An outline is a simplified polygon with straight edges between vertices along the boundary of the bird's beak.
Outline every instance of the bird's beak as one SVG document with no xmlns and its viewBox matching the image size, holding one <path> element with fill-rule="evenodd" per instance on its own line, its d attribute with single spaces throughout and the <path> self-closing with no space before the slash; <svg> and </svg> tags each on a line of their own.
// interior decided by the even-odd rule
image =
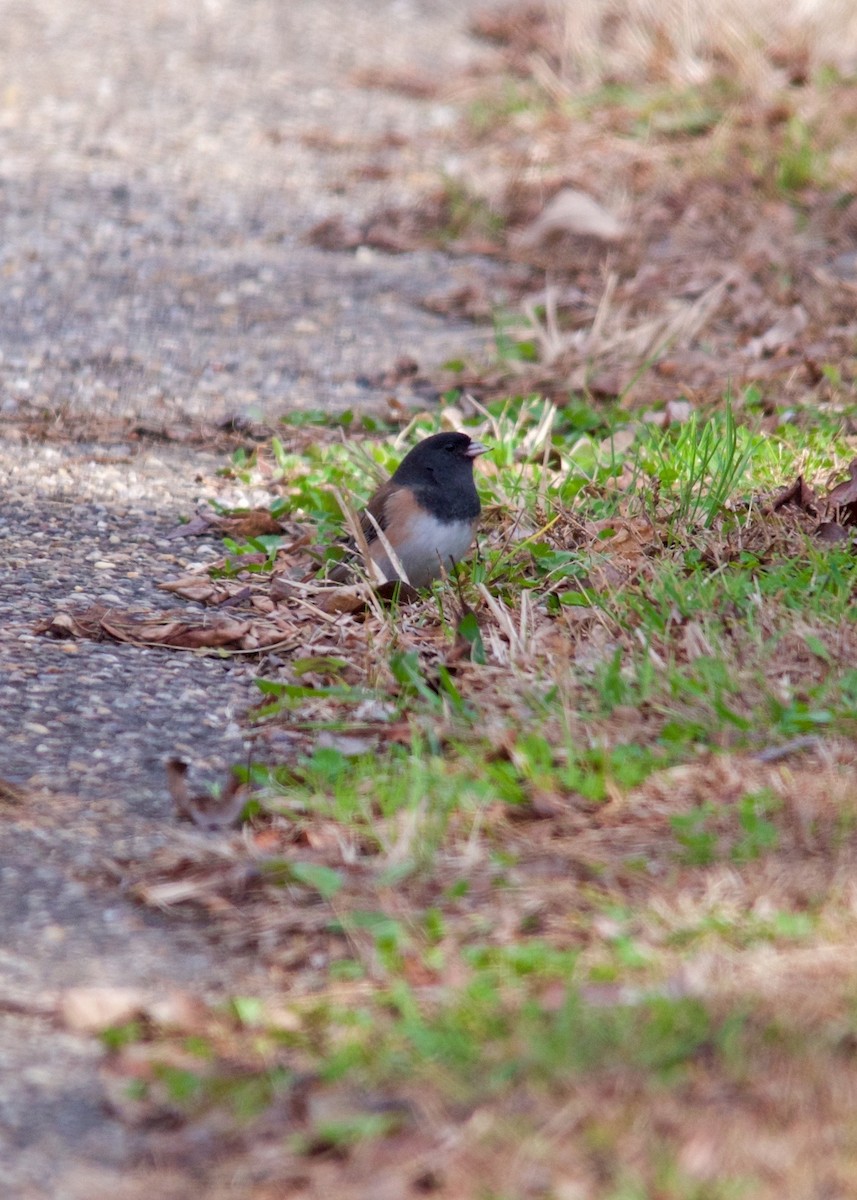
<svg viewBox="0 0 857 1200">
<path fill-rule="evenodd" d="M 477 441 L 472 441 L 465 452 L 465 456 L 470 459 L 474 459 L 483 454 L 488 452 L 490 448 Z"/>
</svg>

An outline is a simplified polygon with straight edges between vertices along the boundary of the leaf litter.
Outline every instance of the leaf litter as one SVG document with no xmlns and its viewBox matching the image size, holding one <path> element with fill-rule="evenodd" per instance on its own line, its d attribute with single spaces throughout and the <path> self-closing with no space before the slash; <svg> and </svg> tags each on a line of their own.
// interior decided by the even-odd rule
<svg viewBox="0 0 857 1200">
<path fill-rule="evenodd" d="M 568 6 L 526 2 L 475 18 L 474 33 L 498 48 L 506 70 L 466 74 L 458 83 L 459 121 L 435 133 L 444 162 L 454 148 L 455 171 L 426 185 L 423 195 L 395 209 L 387 205 L 358 224 L 338 216 L 308 235 L 318 245 L 339 250 L 370 246 L 393 253 L 441 245 L 450 254 L 480 253 L 494 260 L 489 295 L 468 284 L 427 300 L 429 308 L 495 322 L 499 313 L 521 313 L 519 325 L 501 363 L 465 364 L 448 381 L 484 399 L 514 391 L 549 395 L 562 404 L 576 388 L 638 408 L 685 398 L 716 406 L 724 393 L 756 382 L 776 390 L 778 402 L 828 398 L 853 385 L 857 370 L 853 334 L 853 166 L 840 125 L 852 119 L 853 98 L 847 75 L 819 84 L 832 48 L 818 52 L 819 27 L 806 30 L 806 45 L 782 55 L 772 47 L 794 43 L 804 15 L 767 10 L 761 23 L 782 24 L 778 37 L 746 36 L 718 13 L 691 13 L 669 30 L 646 10 L 614 18 L 587 12 L 576 22 Z M 843 47 L 854 40 L 842 9 L 826 32 Z M 720 50 L 686 58 L 689 44 L 719 34 Z M 816 48 L 815 72 L 790 71 L 786 64 L 806 60 Z M 547 340 L 541 314 L 552 307 L 553 317 Z M 554 300 L 530 300 L 548 290 Z M 740 74 L 752 58 L 751 79 Z"/>
<path fill-rule="evenodd" d="M 713 574 L 750 557 L 763 567 L 806 558 L 808 536 L 833 543 L 851 537 L 855 470 L 824 497 L 801 476 L 778 494 L 751 498 L 747 520 L 684 529 L 652 489 L 645 506 L 624 495 L 611 519 L 545 511 L 521 531 L 507 508 L 489 513 L 484 546 L 507 553 L 533 587 L 524 599 L 500 569 L 463 598 L 449 587 L 440 602 L 400 596 L 395 623 L 371 587 L 321 588 L 305 544 L 293 556 L 245 555 L 235 578 L 190 575 L 171 584 L 171 593 L 205 610 L 137 618 L 95 609 L 81 623 L 64 611 L 50 632 L 256 656 L 286 690 L 258 711 L 259 745 L 278 732 L 287 781 L 274 789 L 248 775 L 243 827 L 207 819 L 218 798 L 171 781 L 176 808 L 193 822 L 147 861 L 109 863 L 104 875 L 139 901 L 188 920 L 199 909 L 214 921 L 225 951 L 253 948 L 295 1003 L 284 1019 L 290 1032 L 318 1036 L 317 1003 L 341 1001 L 355 1009 L 392 977 L 411 984 L 425 1009 L 470 976 L 461 964 L 476 938 L 498 950 L 534 937 L 577 954 L 575 973 L 603 1014 L 653 998 L 695 998 L 762 1031 L 755 1072 L 719 1070 L 711 1040 L 689 1060 L 682 1087 L 649 1089 L 623 1062 L 606 1079 L 582 1073 L 551 1097 L 549 1114 L 527 1095 L 536 1133 L 508 1145 L 508 1129 L 520 1121 L 522 1099 L 465 1108 L 481 1136 L 470 1140 L 430 1102 L 420 1117 L 434 1161 L 413 1178 L 460 1196 L 475 1178 L 505 1188 L 599 1195 L 623 1185 L 607 1165 L 676 1152 L 683 1175 L 673 1188 L 662 1173 L 651 1186 L 676 1195 L 716 1185 L 726 1144 L 729 1172 L 763 1182 L 760 1196 L 799 1190 L 847 1191 L 848 1161 L 819 1165 L 816 1129 L 832 1127 L 851 1101 L 850 1033 L 842 1015 L 853 991 L 853 741 L 825 725 L 766 745 L 752 727 L 759 683 L 740 674 L 738 694 L 719 698 L 734 728 L 751 723 L 747 745 L 722 733 L 675 765 L 666 762 L 629 787 L 607 773 L 595 796 L 578 785 L 571 747 L 649 746 L 665 727 L 659 694 L 639 702 L 623 662 L 641 641 L 655 674 L 712 659 L 711 610 L 665 603 L 666 629 L 652 634 L 637 617 L 620 624 L 614 611 L 630 593 L 652 602 L 659 567 L 693 551 Z M 795 197 L 759 195 L 766 180 L 675 169 L 676 147 L 619 145 L 616 127 L 634 116 L 621 105 L 570 151 L 569 131 L 504 120 L 488 145 L 502 148 L 507 172 L 530 171 L 516 138 L 543 162 L 576 162 L 574 177 L 562 170 L 471 207 L 471 229 L 461 225 L 448 189 L 418 213 L 387 210 L 357 230 L 341 224 L 323 233 L 336 248 L 373 244 L 392 253 L 443 241 L 454 253 L 477 249 L 507 263 L 506 298 L 534 296 L 517 333 L 536 347 L 538 360 L 452 371 L 452 381 L 482 396 L 533 389 L 566 403 L 571 385 L 635 408 L 665 401 L 701 411 L 730 384 L 761 381 L 781 404 L 838 395 L 824 364 L 840 363 L 845 387 L 853 380 L 853 298 L 818 259 L 819 235 L 831 253 L 850 237 L 847 197 L 801 205 L 813 237 L 796 240 Z M 390 815 L 370 795 L 359 821 L 331 815 L 306 762 L 320 745 L 347 756 L 427 738 L 452 771 L 462 771 L 455 706 L 472 703 L 494 755 L 484 768 L 515 774 L 522 793 L 513 804 L 501 795 L 450 816 L 430 873 L 412 869 L 431 830 L 427 805 Z M 630 204 L 629 237 L 612 245 L 609 265 L 574 227 L 527 239 L 564 189 L 604 176 L 605 192 L 592 202 L 609 217 L 618 166 L 650 187 Z M 214 1082 L 260 1076 L 273 1059 L 289 1073 L 289 1105 L 271 1104 L 282 1130 L 301 1108 L 301 1053 L 279 1047 L 261 1055 L 222 1014 L 209 1013 Z M 110 1060 L 122 1086 L 143 1077 L 155 1100 L 142 1121 L 183 1122 L 159 1067 L 204 1074 L 141 1001 L 152 1042 Z M 806 695 L 829 671 L 809 617 L 783 637 L 760 597 L 761 635 L 782 638 L 768 671 L 766 701 Z M 746 109 L 734 123 L 744 164 L 779 139 L 780 117 Z M 580 690 L 563 695 L 570 664 L 616 692 L 592 731 L 577 713 Z M 539 728 L 556 755 L 548 770 L 525 740 L 545 676 L 555 689 L 568 727 L 548 716 Z M 560 68 L 555 37 L 532 39 L 532 19 L 510 63 L 547 81 Z M 361 912 L 408 930 L 394 971 Z M 528 540 L 539 530 L 536 548 L 578 557 L 583 573 L 546 577 Z M 737 665 L 758 650 L 718 595 Z M 384 1141 L 364 1146 L 347 1170 L 377 1180 Z M 466 288 L 439 303 L 493 314 L 495 302 Z M 420 930 L 428 909 L 443 913 L 445 929 L 435 956 Z M 357 960 L 366 974 L 358 982 L 332 984 L 329 967 Z M 837 655 L 850 662 L 857 648 L 847 627 L 837 628 Z M 543 1017 L 563 1003 L 552 983 L 537 993 Z M 817 1122 L 806 1121 L 797 1079 L 809 1080 Z M 567 1130 L 588 1125 L 599 1118 L 587 1155 Z M 803 941 L 801 919 L 824 929 L 826 941 Z M 550 1148 L 552 1179 L 532 1174 Z M 797 1058 L 763 1043 L 792 1038 Z M 485 34 L 508 44 L 510 24 Z M 342 683 L 366 696 L 342 700 Z M 522 477 L 541 487 L 528 459 Z M 215 569 L 236 570 L 230 554 Z M 556 783 L 558 764 L 573 782 Z M 327 1194 L 342 1194 L 340 1174 Z"/>
<path fill-rule="evenodd" d="M 637 488 L 634 473 L 621 471 L 596 495 L 613 495 L 612 517 L 586 516 L 587 504 L 529 511 L 508 503 L 487 505 L 478 566 L 486 582 L 449 581 L 436 597 L 408 593 L 384 599 L 366 583 L 331 587 L 318 580 L 310 526 L 286 520 L 276 549 L 262 557 L 229 553 L 165 586 L 189 607 L 155 615 L 123 614 L 104 605 L 56 615 L 45 632 L 258 656 L 263 697 L 254 718 L 254 759 L 273 759 L 284 773 L 276 784 L 250 762 L 207 790 L 188 783 L 186 762 L 169 763 L 169 788 L 180 825 L 145 861 L 118 858 L 94 872 L 98 882 L 216 938 L 224 953 L 252 953 L 282 985 L 290 1042 L 276 1041 L 277 1015 L 263 1011 L 247 1027 L 211 1009 L 194 1010 L 188 1022 L 153 1013 L 145 996 L 69 1001 L 63 1011 L 94 1029 L 106 1011 L 140 1030 L 137 1039 L 112 1051 L 105 1064 L 105 1089 L 115 1112 L 127 1123 L 172 1130 L 164 1144 L 181 1156 L 192 1128 L 229 1131 L 244 1145 L 265 1141 L 266 1120 L 301 1135 L 304 1154 L 326 1153 L 325 1112 L 404 1132 L 426 1119 L 425 1097 L 417 1085 L 350 1091 L 341 1085 L 302 1084 L 318 1060 L 310 1046 L 320 1004 L 370 1004 L 391 976 L 378 921 L 400 931 L 396 973 L 427 1007 L 468 982 L 467 955 L 478 913 L 491 910 L 478 941 L 499 950 L 534 937 L 576 955 L 582 998 L 603 1012 L 646 1008 L 655 996 L 688 997 L 719 1011 L 752 997 L 758 1013 L 775 1012 L 786 996 L 798 1028 L 811 1032 L 820 1018 L 802 972 L 822 970 L 799 943 L 778 943 L 774 975 L 756 951 L 739 955 L 720 943 L 712 959 L 675 949 L 728 909 L 742 937 L 776 913 L 799 911 L 813 895 L 832 926 L 840 929 L 855 849 L 837 830 L 849 804 L 853 747 L 828 733 L 697 754 L 691 762 L 658 765 L 629 789 L 607 774 L 595 794 L 574 773 L 575 747 L 597 755 L 570 671 L 595 678 L 635 642 L 640 625 L 620 626 L 609 598 L 650 590 L 661 568 L 693 546 L 715 570 L 749 552 L 763 562 L 802 557 L 821 516 L 842 516 L 852 502 L 854 473 L 820 497 L 804 476 L 735 516 L 725 507 L 710 530 L 675 523 L 669 495 Z M 499 782 L 474 806 L 450 811 L 429 872 L 414 868 L 437 819 L 424 799 L 416 807 L 385 812 L 367 790 L 360 818 L 338 818 L 312 774 L 321 752 L 356 762 L 429 738 L 448 773 L 468 772 L 460 748 L 469 705 L 491 750 L 483 769 L 521 780 L 518 799 L 504 800 Z M 713 650 L 705 615 L 674 612 L 664 636 L 649 636 L 651 662 L 705 663 Z M 619 701 L 597 726 L 604 746 L 650 746 L 664 723 L 654 707 Z M 516 471 L 538 495 L 544 470 L 564 479 L 569 465 L 550 443 L 523 436 Z M 525 736 L 546 686 L 569 693 L 539 723 L 553 761 L 541 768 Z M 616 947 L 630 937 L 645 962 L 636 979 L 604 983 Z M 239 1133 L 223 1111 L 223 1097 L 255 1089 L 258 1114 Z M 745 804 L 746 794 L 771 795 L 777 844 L 758 859 L 768 828 Z M 443 912 L 442 952 L 432 957 L 420 932 L 426 910 Z M 545 575 L 538 555 L 573 555 L 580 569 L 574 577 Z M 456 1121 L 443 1109 L 425 1143 L 435 1157 Z M 548 1014 L 564 1003 L 549 979 L 534 992 Z M 798 638 L 773 667 L 778 674 L 807 651 Z M 583 1076 L 576 1092 L 608 1103 L 596 1079 Z M 348 985 L 332 983 L 332 975 L 357 963 L 363 978 Z M 472 1162 L 441 1154 L 447 1173 L 472 1172 Z M 203 1062 L 186 1052 L 187 1033 L 207 1043 Z M 740 1110 L 756 1131 L 768 1126 L 749 1104 Z M 709 872 L 693 868 L 693 855 L 717 854 Z M 836 966 L 835 988 L 848 987 L 845 959 Z M 664 1115 L 672 1102 L 668 1091 L 651 1101 Z M 618 906 L 632 917 L 604 917 L 604 906 Z M 449 899 L 464 875 L 467 898 Z M 491 1120 L 502 1120 L 507 1101 L 499 1099 Z M 748 712 L 751 692 L 731 702 Z M 183 1080 L 193 1080 L 191 1096 L 180 1098 Z M 221 1153 L 240 1153 L 226 1138 Z"/>
</svg>

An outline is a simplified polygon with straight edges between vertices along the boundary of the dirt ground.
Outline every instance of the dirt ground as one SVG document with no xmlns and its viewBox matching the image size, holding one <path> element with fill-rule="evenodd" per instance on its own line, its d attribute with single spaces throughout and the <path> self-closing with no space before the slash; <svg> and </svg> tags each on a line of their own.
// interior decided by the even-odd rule
<svg viewBox="0 0 857 1200">
<path fill-rule="evenodd" d="M 320 0 L 217 0 L 198 7 L 175 0 L 125 0 L 95 7 L 78 0 L 5 0 L 0 7 L 0 180 L 4 233 L 0 250 L 0 746 L 0 902 L 4 916 L 0 960 L 0 1193 L 25 1200 L 200 1195 L 203 1165 L 159 1167 L 148 1134 L 116 1120 L 105 1106 L 94 1043 L 57 1027 L 51 1015 L 56 997 L 76 985 L 189 986 L 206 997 L 264 993 L 271 985 L 250 955 L 223 951 L 202 927 L 144 914 L 103 882 L 116 862 L 144 859 L 173 834 L 162 763 L 170 753 L 185 753 L 211 774 L 246 751 L 240 715 L 251 699 L 251 665 L 94 643 L 58 643 L 33 635 L 35 622 L 65 603 L 92 598 L 127 607 L 167 606 L 156 584 L 213 553 L 213 543 L 175 541 L 168 534 L 202 497 L 244 498 L 216 475 L 230 447 L 211 428 L 230 415 L 269 420 L 296 408 L 371 405 L 412 397 L 409 385 L 377 381 L 403 355 L 427 369 L 484 344 L 485 330 L 418 307 L 426 291 L 459 286 L 490 267 L 481 260 L 424 252 L 396 256 L 323 252 L 302 240 L 317 221 L 400 201 L 423 182 L 434 144 L 418 136 L 450 121 L 443 103 L 355 85 L 356 72 L 375 68 L 442 75 L 492 51 L 466 34 L 472 4 L 431 0 L 357 0 L 346 6 Z M 228 1195 L 258 1194 L 239 1179 Z"/>
</svg>

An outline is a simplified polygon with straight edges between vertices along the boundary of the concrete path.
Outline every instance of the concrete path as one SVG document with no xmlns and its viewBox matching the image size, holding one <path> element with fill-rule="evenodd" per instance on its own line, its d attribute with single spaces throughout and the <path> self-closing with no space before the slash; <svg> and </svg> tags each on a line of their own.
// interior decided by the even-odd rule
<svg viewBox="0 0 857 1200">
<path fill-rule="evenodd" d="M 41 1200 L 135 1196 L 151 1188 L 134 1164 L 146 1160 L 146 1134 L 129 1130 L 105 1111 L 93 1043 L 58 1029 L 46 1014 L 57 993 L 77 984 L 192 987 L 208 997 L 265 990 L 266 974 L 250 955 L 225 954 L 202 929 L 142 912 L 102 883 L 104 861 L 146 859 L 170 834 L 171 810 L 162 779 L 164 755 L 181 750 L 212 771 L 241 757 L 245 744 L 240 715 L 252 698 L 252 666 L 154 650 L 54 642 L 32 635 L 34 623 L 71 597 L 151 608 L 169 603 L 155 585 L 213 550 L 167 538 L 176 521 L 221 487 L 218 454 L 171 443 L 126 443 L 116 418 L 138 419 L 149 426 L 242 413 L 272 419 L 294 408 L 374 404 L 386 395 L 369 381 L 406 353 L 426 369 L 484 345 L 484 331 L 426 313 L 420 297 L 465 281 L 481 264 L 432 255 L 329 254 L 304 244 L 305 232 L 323 217 L 364 212 L 412 196 L 444 163 L 444 137 L 455 115 L 446 104 L 355 85 L 359 71 L 416 72 L 447 80 L 486 51 L 465 32 L 472 3 L 455 0 L 211 0 L 193 5 L 183 0 L 1 0 L 0 197 L 4 224 L 0 250 L 0 779 L 23 789 L 23 798 L 0 798 L 0 1195 Z M 32 412 L 62 407 L 82 442 L 32 437 Z M 199 1180 L 176 1170 L 157 1198 L 203 1195 Z"/>
</svg>

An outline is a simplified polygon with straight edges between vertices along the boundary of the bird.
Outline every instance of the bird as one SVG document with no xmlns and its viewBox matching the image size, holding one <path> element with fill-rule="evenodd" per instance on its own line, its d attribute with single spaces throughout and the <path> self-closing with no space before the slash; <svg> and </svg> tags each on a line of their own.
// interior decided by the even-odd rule
<svg viewBox="0 0 857 1200">
<path fill-rule="evenodd" d="M 474 460 L 489 448 L 462 432 L 442 432 L 423 439 L 404 458 L 388 482 L 377 489 L 360 517 L 360 525 L 371 558 L 388 582 L 403 578 L 388 552 L 391 547 L 411 587 L 422 588 L 438 578 L 466 555 L 473 541 L 481 510 L 473 472 Z M 347 563 L 341 562 L 327 576 L 338 583 L 347 580 L 351 574 Z"/>
</svg>

